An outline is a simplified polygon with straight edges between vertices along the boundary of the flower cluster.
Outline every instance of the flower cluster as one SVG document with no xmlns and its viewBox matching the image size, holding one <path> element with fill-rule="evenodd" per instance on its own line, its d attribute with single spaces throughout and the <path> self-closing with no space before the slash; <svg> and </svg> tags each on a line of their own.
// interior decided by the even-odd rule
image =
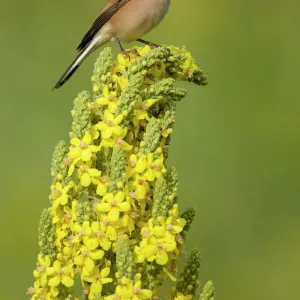
<svg viewBox="0 0 300 300">
<path fill-rule="evenodd" d="M 194 209 L 189 209 L 180 215 L 177 196 L 178 178 L 175 168 L 167 168 L 166 160 L 175 118 L 176 103 L 186 95 L 185 90 L 174 86 L 175 80 L 186 80 L 201 85 L 206 84 L 206 77 L 196 64 L 188 51 L 171 46 L 152 49 L 147 46 L 142 48 L 135 47 L 129 58 L 120 54 L 116 62 L 112 62 L 111 50 L 107 48 L 102 51 L 96 62 L 92 78 L 93 86 L 93 95 L 87 92 L 81 92 L 75 100 L 72 112 L 73 120 L 69 146 L 63 141 L 59 142 L 54 152 L 51 167 L 52 182 L 50 197 L 51 206 L 42 213 L 39 231 L 40 247 L 37 266 L 33 274 L 35 279 L 34 286 L 28 290 L 32 300 L 53 299 L 78 299 L 75 295 L 74 288 L 76 280 L 82 285 L 83 299 L 127 300 L 154 299 L 158 297 L 159 288 L 165 280 L 170 279 L 177 282 L 172 291 L 172 299 L 192 299 L 199 287 L 198 276 L 200 261 L 200 251 L 194 249 L 182 275 L 177 275 L 177 262 L 184 250 L 183 245 L 194 216 Z M 213 299 L 213 290 L 210 285 L 201 299 Z"/>
</svg>

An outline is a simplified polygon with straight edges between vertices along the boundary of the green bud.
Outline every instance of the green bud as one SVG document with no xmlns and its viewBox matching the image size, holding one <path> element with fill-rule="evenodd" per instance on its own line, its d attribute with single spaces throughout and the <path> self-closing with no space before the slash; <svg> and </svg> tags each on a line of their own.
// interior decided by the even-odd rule
<svg viewBox="0 0 300 300">
<path fill-rule="evenodd" d="M 57 181 L 61 181 L 70 180 L 68 179 L 67 178 L 67 168 L 65 164 L 64 163 L 68 149 L 66 144 L 63 140 L 59 142 L 58 142 L 53 153 L 51 164 L 51 173 L 53 184 Z"/>
<path fill-rule="evenodd" d="M 116 145 L 113 149 L 112 155 L 110 163 L 110 176 L 109 191 L 113 193 L 115 193 L 126 184 L 126 168 L 125 153 L 123 149 Z"/>
<path fill-rule="evenodd" d="M 161 135 L 160 130 L 160 126 L 159 122 L 156 118 L 152 117 L 147 125 L 146 130 L 143 137 L 144 144 L 141 144 L 141 152 L 145 154 L 148 154 L 155 151 L 158 147 L 160 142 Z"/>
<path fill-rule="evenodd" d="M 39 240 L 40 252 L 44 254 L 44 255 L 48 255 L 52 261 L 55 260 L 58 253 L 58 250 L 54 241 L 56 240 L 55 227 L 55 226 L 52 222 L 52 215 L 48 209 L 44 209 L 41 214 L 39 226 L 38 231 Z"/>
<path fill-rule="evenodd" d="M 93 209 L 94 203 L 93 201 L 89 201 L 86 195 L 84 194 L 83 194 L 81 199 L 80 200 L 77 204 L 76 209 L 76 221 L 80 224 L 81 224 L 85 221 L 91 221 L 89 222 L 95 221 L 98 219 L 97 215 Z"/>
<path fill-rule="evenodd" d="M 155 264 L 146 263 L 145 265 L 144 272 L 140 274 L 142 274 L 142 281 L 145 288 L 150 289 L 153 291 L 163 283 L 164 279 L 162 275 L 162 266 Z"/>
<path fill-rule="evenodd" d="M 199 85 L 207 85 L 207 77 L 204 73 L 196 64 L 190 53 L 185 49 L 177 49 L 174 51 L 170 46 L 170 52 L 166 62 L 167 67 L 166 69 L 170 76 L 178 80 L 183 80 L 195 83 Z M 175 57 L 173 58 L 170 57 Z"/>
<path fill-rule="evenodd" d="M 212 282 L 213 281 L 208 281 L 203 288 L 203 290 L 200 296 L 200 300 L 214 300 L 215 290 L 214 291 L 214 286 Z"/>
<path fill-rule="evenodd" d="M 88 109 L 88 104 L 91 100 L 91 97 L 89 93 L 90 92 L 84 91 L 80 93 L 79 93 L 77 98 L 76 98 L 74 102 L 74 106 L 72 116 L 73 116 L 72 129 L 73 133 L 79 138 L 82 138 L 87 130 L 90 128 L 91 124 L 91 118 L 90 113 Z"/>
<path fill-rule="evenodd" d="M 178 173 L 175 167 L 171 167 L 173 168 L 168 169 L 164 176 L 168 186 L 168 188 L 172 196 L 171 198 L 173 199 L 175 203 L 177 203 L 177 199 L 178 183 Z"/>
<path fill-rule="evenodd" d="M 191 208 L 187 208 L 180 216 L 182 218 L 186 220 L 186 223 L 184 227 L 183 226 L 183 231 L 181 233 L 182 236 L 185 240 L 188 232 L 194 219 L 196 212 L 196 211 L 195 207 L 189 207 Z"/>
<path fill-rule="evenodd" d="M 100 53 L 94 65 L 94 75 L 96 82 L 99 82 L 100 81 L 102 76 L 106 74 L 111 70 L 112 60 L 112 52 L 111 48 L 107 47 L 100 52 Z"/>
<path fill-rule="evenodd" d="M 143 55 L 138 59 L 137 60 L 133 60 L 128 67 L 128 69 L 126 75 L 128 78 L 134 74 L 138 73 L 142 73 L 143 70 L 150 71 L 153 66 L 159 65 L 162 63 L 162 59 L 167 55 L 168 51 L 167 49 L 162 47 L 158 47 L 158 48 L 153 49 Z"/>
<path fill-rule="evenodd" d="M 145 95 L 143 96 L 147 99 L 148 98 L 152 98 L 156 99 L 158 98 L 167 100 L 178 101 L 185 97 L 186 95 L 186 90 L 181 88 L 178 88 L 174 86 L 175 80 L 172 78 L 164 78 L 157 82 L 147 90 L 145 91 Z"/>
<path fill-rule="evenodd" d="M 116 113 L 116 115 L 122 114 L 125 110 L 126 112 L 126 116 L 123 121 L 123 125 L 127 125 L 130 119 L 131 120 L 132 118 L 133 110 L 138 98 L 140 94 L 140 88 L 143 82 L 143 77 L 138 72 L 138 74 L 131 76 L 127 86 L 126 87 L 122 92 L 119 98 L 118 102 L 119 104 Z"/>
<path fill-rule="evenodd" d="M 185 295 L 189 294 L 194 295 L 196 291 L 197 287 L 196 283 L 194 278 L 198 278 L 199 276 L 200 263 L 201 255 L 199 249 L 194 249 L 191 254 L 185 266 L 183 271 L 180 275 L 177 282 L 176 289 L 179 293 L 180 292 Z"/>
<path fill-rule="evenodd" d="M 119 236 L 117 240 L 116 249 L 116 263 L 118 271 L 119 275 L 120 274 L 121 278 L 125 276 L 128 279 L 133 279 L 134 275 L 135 264 L 133 254 L 129 246 L 129 243 L 127 239 L 121 236 Z"/>
<path fill-rule="evenodd" d="M 173 203 L 173 199 L 170 199 L 168 186 L 166 181 L 163 177 L 159 177 L 156 181 L 155 183 L 154 192 L 154 203 L 152 213 L 155 222 L 159 216 L 163 216 L 166 217 Z"/>
</svg>

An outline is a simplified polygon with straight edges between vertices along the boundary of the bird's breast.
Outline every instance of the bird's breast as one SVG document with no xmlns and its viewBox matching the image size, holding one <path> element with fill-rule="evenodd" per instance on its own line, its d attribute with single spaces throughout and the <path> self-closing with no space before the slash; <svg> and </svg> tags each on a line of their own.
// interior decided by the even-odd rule
<svg viewBox="0 0 300 300">
<path fill-rule="evenodd" d="M 129 42 L 133 41 L 141 37 L 148 32 L 153 28 L 159 24 L 166 14 L 169 8 L 170 0 L 131 0 L 126 4 L 112 17 L 110 21 L 111 27 L 115 35 L 117 35 L 120 39 L 124 41 Z"/>
</svg>

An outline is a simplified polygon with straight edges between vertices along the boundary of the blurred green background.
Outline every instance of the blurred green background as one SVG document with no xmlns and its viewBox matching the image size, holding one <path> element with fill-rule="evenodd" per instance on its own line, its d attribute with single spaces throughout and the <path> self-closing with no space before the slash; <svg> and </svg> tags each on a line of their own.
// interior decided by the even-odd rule
<svg viewBox="0 0 300 300">
<path fill-rule="evenodd" d="M 209 84 L 206 88 L 184 83 L 190 94 L 179 106 L 169 162 L 178 168 L 180 176 L 180 198 L 182 207 L 196 205 L 197 215 L 188 243 L 188 249 L 199 246 L 203 255 L 201 274 L 202 282 L 211 279 L 215 282 L 218 300 L 253 299 L 300 299 L 298 284 L 300 272 L 300 183 L 300 106 L 299 97 L 300 37 L 299 1 L 209 0 L 172 0 L 170 11 L 163 23 L 146 37 L 156 43 L 167 43 L 186 46 L 209 76 Z M 36 264 L 38 220 L 41 210 L 48 205 L 51 154 L 57 141 L 68 137 L 71 121 L 70 111 L 77 92 L 91 88 L 90 77 L 97 52 L 87 60 L 68 84 L 58 91 L 51 92 L 53 85 L 76 54 L 75 48 L 104 2 L 95 0 L 31 1 L 7 1 L 2 4 L 0 15 L 1 54 L 0 61 L 1 102 L 0 121 L 2 134 L 1 153 L 1 224 L 2 232 L 0 269 L 1 299 L 26 299 L 25 291 L 33 284 L 32 271 Z M 118 49 L 113 45 L 116 54 Z"/>
</svg>

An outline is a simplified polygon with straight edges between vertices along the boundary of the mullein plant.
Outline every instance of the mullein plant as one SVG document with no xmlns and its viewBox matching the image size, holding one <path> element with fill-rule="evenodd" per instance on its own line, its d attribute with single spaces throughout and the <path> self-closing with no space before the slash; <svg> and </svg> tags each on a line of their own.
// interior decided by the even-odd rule
<svg viewBox="0 0 300 300">
<path fill-rule="evenodd" d="M 119 53 L 117 61 L 113 62 L 111 48 L 104 49 L 96 61 L 92 78 L 93 93 L 82 91 L 74 101 L 72 129 L 70 133 L 70 142 L 60 141 L 54 150 L 51 168 L 52 181 L 49 207 L 42 212 L 38 231 L 40 251 L 36 268 L 33 273 L 35 280 L 34 285 L 27 291 L 32 300 L 53 299 L 80 299 L 75 294 L 75 284 L 76 280 L 82 287 L 82 299 L 125 300 L 131 299 L 140 300 L 165 298 L 179 300 L 189 300 L 195 298 L 203 300 L 214 300 L 214 288 L 210 281 L 201 290 L 199 281 L 200 253 L 198 249 L 193 250 L 185 262 L 185 266 L 182 272 L 177 272 L 177 264 L 185 255 L 184 244 L 195 213 L 195 208 L 190 208 L 179 214 L 178 191 L 178 175 L 175 167 L 167 167 L 166 161 L 175 119 L 176 104 L 187 94 L 185 90 L 175 86 L 175 80 L 185 80 L 204 86 L 207 82 L 206 77 L 198 67 L 188 51 L 171 46 L 154 48 L 146 47 L 134 47 L 129 56 Z M 169 279 L 174 282 L 166 296 L 161 295 L 162 284 Z"/>
</svg>

